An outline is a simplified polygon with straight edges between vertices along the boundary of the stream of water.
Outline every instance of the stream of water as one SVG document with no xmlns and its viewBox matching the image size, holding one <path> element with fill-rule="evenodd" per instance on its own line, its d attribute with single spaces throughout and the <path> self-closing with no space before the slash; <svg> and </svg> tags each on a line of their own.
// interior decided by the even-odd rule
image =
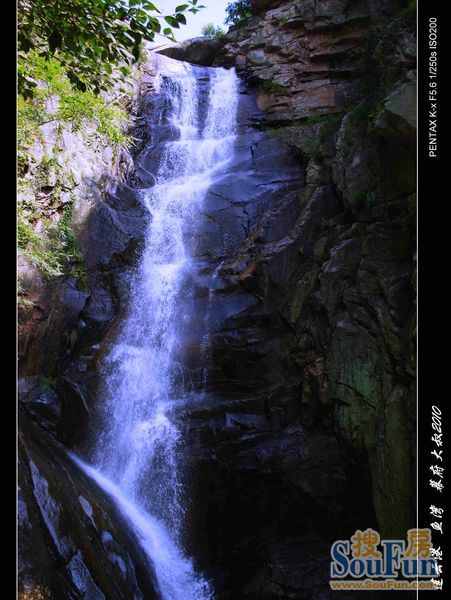
<svg viewBox="0 0 451 600">
<path fill-rule="evenodd" d="M 152 562 L 162 598 L 166 600 L 205 600 L 213 596 L 211 586 L 195 568 L 183 549 L 182 537 L 186 500 L 184 487 L 181 482 L 181 439 L 174 415 L 177 405 L 190 390 L 181 375 L 180 356 L 184 335 L 188 335 L 193 298 L 190 282 L 196 267 L 194 252 L 205 194 L 217 175 L 233 156 L 238 98 L 238 80 L 234 70 L 200 68 L 157 55 L 153 58 L 157 70 L 156 83 L 160 109 L 155 124 L 172 130 L 171 140 L 165 141 L 162 148 L 154 186 L 142 191 L 144 202 L 151 216 L 142 257 L 132 284 L 130 306 L 106 361 L 107 378 L 104 393 L 104 429 L 100 432 L 93 466 L 73 458 L 115 501 L 135 531 L 147 556 Z M 198 332 L 204 342 L 208 332 Z"/>
</svg>

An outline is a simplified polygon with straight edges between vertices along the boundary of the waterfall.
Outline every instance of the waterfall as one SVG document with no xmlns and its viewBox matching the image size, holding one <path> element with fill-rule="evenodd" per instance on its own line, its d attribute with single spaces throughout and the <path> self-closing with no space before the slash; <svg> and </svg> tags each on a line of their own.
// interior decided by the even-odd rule
<svg viewBox="0 0 451 600">
<path fill-rule="evenodd" d="M 199 268 L 196 264 L 195 251 L 204 197 L 209 187 L 233 156 L 238 90 L 238 78 L 233 70 L 196 67 L 158 55 L 153 58 L 157 72 L 159 107 L 156 124 L 172 134 L 161 146 L 155 186 L 142 190 L 142 199 L 151 216 L 143 253 L 132 283 L 128 311 L 105 362 L 103 431 L 99 432 L 93 467 L 74 457 L 78 463 L 115 501 L 135 530 L 145 552 L 153 564 L 163 600 L 202 600 L 213 597 L 210 586 L 196 570 L 182 548 L 183 517 L 185 506 L 180 471 L 182 448 L 181 439 L 174 416 L 179 405 L 190 392 L 189 382 L 184 379 L 181 358 L 184 338 L 192 337 L 195 326 L 191 321 L 193 297 L 192 280 Z M 198 331 L 200 350 L 205 344 L 205 332 Z M 205 79 L 210 82 L 205 92 Z"/>
</svg>

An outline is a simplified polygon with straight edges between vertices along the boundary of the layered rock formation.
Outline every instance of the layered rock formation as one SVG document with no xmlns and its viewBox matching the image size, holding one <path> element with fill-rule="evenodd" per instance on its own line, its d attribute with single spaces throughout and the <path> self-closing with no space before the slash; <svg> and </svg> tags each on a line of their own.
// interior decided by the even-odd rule
<svg viewBox="0 0 451 600">
<path fill-rule="evenodd" d="M 357 60 L 361 57 L 368 39 L 369 29 L 377 23 L 385 22 L 408 4 L 402 0 L 374 2 L 364 0 L 319 2 L 315 0 L 298 0 L 291 2 L 269 1 L 252 3 L 263 11 L 240 25 L 232 28 L 224 38 L 225 49 L 220 61 L 233 61 L 245 75 L 247 81 L 260 84 L 259 105 L 264 108 L 267 119 L 274 122 L 302 119 L 314 115 L 323 115 L 338 112 L 358 100 L 362 73 L 356 70 Z M 414 68 L 415 45 L 411 35 L 411 28 L 407 28 L 395 43 L 396 51 L 406 62 L 410 68 Z M 391 64 L 396 57 L 384 57 Z"/>
<path fill-rule="evenodd" d="M 225 39 L 226 60 L 233 58 L 248 80 L 273 92 L 259 92 L 258 101 L 269 121 L 283 125 L 273 133 L 295 148 L 306 170 L 306 186 L 298 198 L 302 206 L 293 270 L 282 283 L 283 296 L 278 307 L 292 328 L 292 343 L 289 355 L 302 369 L 308 398 L 331 405 L 340 438 L 368 459 L 375 508 L 380 528 L 388 535 L 400 534 L 412 521 L 414 380 L 414 295 L 413 283 L 415 191 L 415 7 L 397 2 L 313 2 L 265 2 L 266 10 L 230 32 Z M 233 264 L 234 273 L 245 286 L 269 270 L 267 244 L 251 240 L 244 250 L 248 260 Z M 252 261 L 252 278 L 243 277 Z M 265 284 L 272 294 L 276 286 Z"/>
<path fill-rule="evenodd" d="M 209 191 L 198 252 L 214 275 L 214 286 L 197 285 L 199 315 L 208 310 L 211 319 L 209 397 L 180 414 L 187 449 L 186 472 L 192 501 L 187 516 L 186 544 L 215 582 L 218 598 L 328 598 L 329 542 L 370 525 L 386 536 L 402 536 L 414 522 L 415 373 L 414 346 L 415 157 L 414 20 L 402 1 L 353 2 L 349 0 L 284 2 L 254 1 L 260 12 L 225 36 L 223 45 L 190 51 L 190 43 L 183 46 L 183 58 L 196 63 L 235 64 L 243 78 L 236 160 L 229 177 Z M 90 486 L 65 457 L 60 445 L 86 450 L 95 427 L 99 364 L 127 305 L 129 278 L 140 252 L 146 220 L 137 187 L 152 184 L 148 158 L 142 151 L 147 141 L 158 145 L 159 130 L 152 123 L 153 72 L 149 69 L 142 77 L 135 110 L 137 144 L 132 155 L 95 185 L 89 215 L 75 224 L 87 271 L 87 290 L 79 290 L 71 278 L 57 283 L 43 305 L 38 329 L 32 323 L 27 331 L 34 341 L 24 347 L 21 388 L 24 455 L 22 487 L 24 590 L 45 563 L 43 584 L 79 597 L 70 568 L 81 547 L 79 572 L 87 568 L 93 583 L 106 597 L 129 597 L 133 580 L 149 599 L 153 583 L 144 579 L 132 537 L 101 493 Z M 88 541 L 65 524 L 52 542 L 55 518 L 69 524 L 82 520 L 93 536 Z M 37 558 L 31 559 L 30 526 L 40 533 Z M 90 522 L 83 504 L 68 500 L 72 488 L 90 504 Z M 36 505 L 38 487 L 48 490 L 47 508 Z M 70 535 L 70 553 L 59 551 L 58 539 Z M 103 587 L 102 570 L 111 576 L 113 588 Z M 196 359 L 186 366 L 197 380 Z M 77 214 L 86 215 L 84 200 L 80 197 Z M 100 555 L 102 568 L 85 558 Z M 30 274 L 30 295 L 37 280 L 43 282 Z"/>
</svg>

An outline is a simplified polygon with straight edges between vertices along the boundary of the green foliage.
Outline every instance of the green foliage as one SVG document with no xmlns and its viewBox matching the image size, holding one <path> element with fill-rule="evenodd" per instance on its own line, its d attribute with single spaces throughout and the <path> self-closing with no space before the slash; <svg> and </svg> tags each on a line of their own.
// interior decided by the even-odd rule
<svg viewBox="0 0 451 600">
<path fill-rule="evenodd" d="M 308 332 L 302 330 L 296 334 L 288 334 L 280 345 L 280 354 L 282 362 L 285 366 L 289 366 L 294 360 L 299 366 L 304 367 L 308 364 L 307 354 L 307 350 L 315 348 L 315 342 L 311 334 Z"/>
<path fill-rule="evenodd" d="M 130 73 L 130 66 L 141 58 L 144 41 L 153 41 L 156 32 L 174 39 L 173 28 L 177 28 L 186 23 L 185 12 L 197 13 L 203 6 L 196 0 L 188 0 L 177 7 L 172 15 L 163 15 L 154 3 L 144 0 L 18 0 L 18 45 L 19 55 L 18 88 L 21 95 L 27 98 L 33 96 L 37 87 L 37 81 L 28 74 L 22 63 L 30 52 L 34 52 L 45 58 L 56 58 L 64 69 L 71 84 L 81 91 L 91 90 L 97 93 L 110 88 L 119 80 Z"/>
<path fill-rule="evenodd" d="M 250 0 L 238 0 L 228 4 L 226 7 L 227 18 L 226 19 L 226 23 L 235 25 L 249 18 L 252 14 L 252 8 Z"/>
<path fill-rule="evenodd" d="M 19 308 L 23 311 L 27 312 L 31 310 L 34 306 L 34 303 L 27 298 L 23 296 L 19 295 L 17 300 L 17 304 Z"/>
<path fill-rule="evenodd" d="M 342 111 L 326 115 L 325 115 L 321 121 L 323 125 L 319 132 L 319 140 L 322 144 L 335 133 L 339 128 L 341 124 L 343 117 L 343 112 Z"/>
<path fill-rule="evenodd" d="M 40 127 L 46 123 L 53 122 L 61 126 L 70 127 L 74 132 L 91 127 L 93 131 L 92 135 L 98 140 L 116 147 L 126 145 L 129 140 L 122 130 L 122 126 L 126 118 L 125 111 L 107 100 L 103 95 L 96 95 L 90 91 L 81 91 L 74 89 L 61 63 L 55 59 L 47 59 L 31 52 L 20 64 L 19 69 L 27 72 L 29 78 L 37 83 L 33 98 L 27 98 L 19 94 L 17 105 L 17 138 L 19 167 L 24 167 L 30 145 L 41 137 Z"/>
<path fill-rule="evenodd" d="M 23 211 L 19 210 L 17 228 L 17 241 L 19 250 L 23 256 L 45 275 L 49 277 L 55 277 L 63 275 L 71 275 L 76 279 L 80 288 L 86 288 L 86 275 L 83 265 L 83 256 L 78 246 L 76 237 L 72 227 L 73 201 L 66 206 L 61 217 L 57 223 L 44 220 L 40 221 L 42 231 L 38 233 L 32 223 L 32 217 L 24 216 Z"/>
<path fill-rule="evenodd" d="M 19 218 L 17 226 L 17 240 L 20 253 L 45 275 L 49 277 L 56 277 L 64 274 L 60 261 L 60 257 L 54 252 L 50 240 L 44 235 L 38 234 L 27 220 Z"/>
<path fill-rule="evenodd" d="M 225 32 L 220 26 L 215 26 L 214 23 L 207 23 L 202 29 L 202 34 L 205 36 L 215 40 L 218 41 L 221 39 Z"/>
<path fill-rule="evenodd" d="M 397 52 L 400 38 L 403 33 L 408 32 L 414 34 L 416 27 L 416 1 L 411 1 L 405 9 L 395 14 L 388 20 L 374 26 L 369 29 L 366 42 L 365 52 L 357 67 L 357 73 L 361 82 L 362 102 L 359 106 L 354 116 L 366 121 L 367 130 L 371 132 L 375 121 L 383 107 L 385 99 L 390 92 L 404 77 L 406 67 L 401 63 L 397 69 L 387 69 L 385 62 L 381 57 L 392 56 Z"/>
<path fill-rule="evenodd" d="M 163 15 L 154 3 L 144 0 L 18 0 L 18 52 L 17 71 L 18 81 L 17 122 L 19 191 L 17 240 L 19 252 L 48 277 L 72 274 L 83 288 L 86 282 L 82 256 L 71 226 L 73 199 L 64 209 L 58 194 L 73 187 L 71 180 L 62 182 L 59 174 L 62 168 L 56 155 L 35 158 L 37 165 L 30 162 L 30 150 L 35 143 L 43 140 L 42 126 L 48 123 L 56 125 L 54 131 L 57 135 L 63 131 L 79 132 L 84 143 L 115 147 L 128 145 L 130 138 L 123 132 L 127 116 L 119 96 L 131 96 L 130 66 L 141 58 L 145 41 L 152 41 L 156 32 L 174 40 L 173 30 L 186 23 L 186 12 L 194 14 L 204 7 L 196 0 L 187 0 L 176 7 L 172 15 Z M 51 186 L 48 178 L 52 172 L 54 176 Z M 58 141 L 52 151 L 58 153 Z"/>
<path fill-rule="evenodd" d="M 405 10 L 403 11 L 403 15 L 408 18 L 414 18 L 416 21 L 417 11 L 417 5 L 416 0 L 411 0 Z"/>
<path fill-rule="evenodd" d="M 84 257 L 79 248 L 76 236 L 72 228 L 73 206 L 73 200 L 64 210 L 62 218 L 58 222 L 56 228 L 56 239 L 60 263 L 67 262 L 69 265 L 68 271 L 77 281 L 79 288 L 86 289 L 86 274 L 83 263 Z"/>
</svg>

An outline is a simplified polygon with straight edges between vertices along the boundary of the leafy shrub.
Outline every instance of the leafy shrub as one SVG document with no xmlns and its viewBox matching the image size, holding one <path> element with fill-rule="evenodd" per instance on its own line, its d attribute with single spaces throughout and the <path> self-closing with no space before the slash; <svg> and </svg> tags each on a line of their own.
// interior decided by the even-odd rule
<svg viewBox="0 0 451 600">
<path fill-rule="evenodd" d="M 226 8 L 227 18 L 226 23 L 235 25 L 249 18 L 252 14 L 252 8 L 250 0 L 237 0 L 237 1 L 229 3 Z"/>
<path fill-rule="evenodd" d="M 215 40 L 219 41 L 224 34 L 225 33 L 223 29 L 219 26 L 215 26 L 214 23 L 207 23 L 202 29 L 202 34 L 205 36 Z"/>
<path fill-rule="evenodd" d="M 41 136 L 39 128 L 46 123 L 54 122 L 60 125 L 69 125 L 74 132 L 90 125 L 94 125 L 97 137 L 114 146 L 124 145 L 129 140 L 122 130 L 122 125 L 125 121 L 126 115 L 124 110 L 108 101 L 104 96 L 95 94 L 89 91 L 79 91 L 74 89 L 64 68 L 57 59 L 47 59 L 31 52 L 20 64 L 19 69 L 27 72 L 28 78 L 36 83 L 36 89 L 33 98 L 26 98 L 22 95 L 18 95 L 18 120 L 17 124 L 18 134 L 18 149 L 19 161 L 25 159 L 29 145 Z M 52 102 L 56 105 L 53 109 L 49 106 Z"/>
<path fill-rule="evenodd" d="M 124 76 L 128 75 L 130 66 L 141 58 L 144 41 L 153 41 L 156 32 L 174 39 L 173 30 L 186 23 L 185 12 L 197 13 L 203 7 L 195 0 L 188 0 L 176 7 L 173 15 L 164 15 L 153 2 L 143 0 L 18 0 L 18 38 L 19 64 L 30 51 L 34 51 L 44 58 L 56 58 L 64 68 L 71 84 L 82 91 L 91 90 L 96 93 L 110 89 L 121 76 L 120 72 L 114 73 L 118 68 Z M 24 97 L 32 97 L 36 89 L 36 82 L 28 76 L 26 70 L 20 69 L 18 75 L 18 89 Z"/>
<path fill-rule="evenodd" d="M 62 216 L 57 223 L 46 221 L 41 221 L 42 233 L 37 233 L 30 220 L 19 211 L 17 227 L 17 241 L 19 250 L 23 256 L 45 275 L 49 277 L 55 277 L 63 275 L 72 275 L 77 281 L 80 288 L 86 288 L 86 275 L 83 265 L 83 256 L 79 248 L 75 234 L 72 227 L 73 201 L 65 207 Z"/>
<path fill-rule="evenodd" d="M 18 247 L 21 254 L 46 276 L 51 277 L 61 276 L 64 272 L 61 265 L 60 256 L 54 250 L 50 241 L 45 235 L 38 235 L 29 222 L 23 219 L 19 219 L 17 226 L 17 237 Z"/>
</svg>

